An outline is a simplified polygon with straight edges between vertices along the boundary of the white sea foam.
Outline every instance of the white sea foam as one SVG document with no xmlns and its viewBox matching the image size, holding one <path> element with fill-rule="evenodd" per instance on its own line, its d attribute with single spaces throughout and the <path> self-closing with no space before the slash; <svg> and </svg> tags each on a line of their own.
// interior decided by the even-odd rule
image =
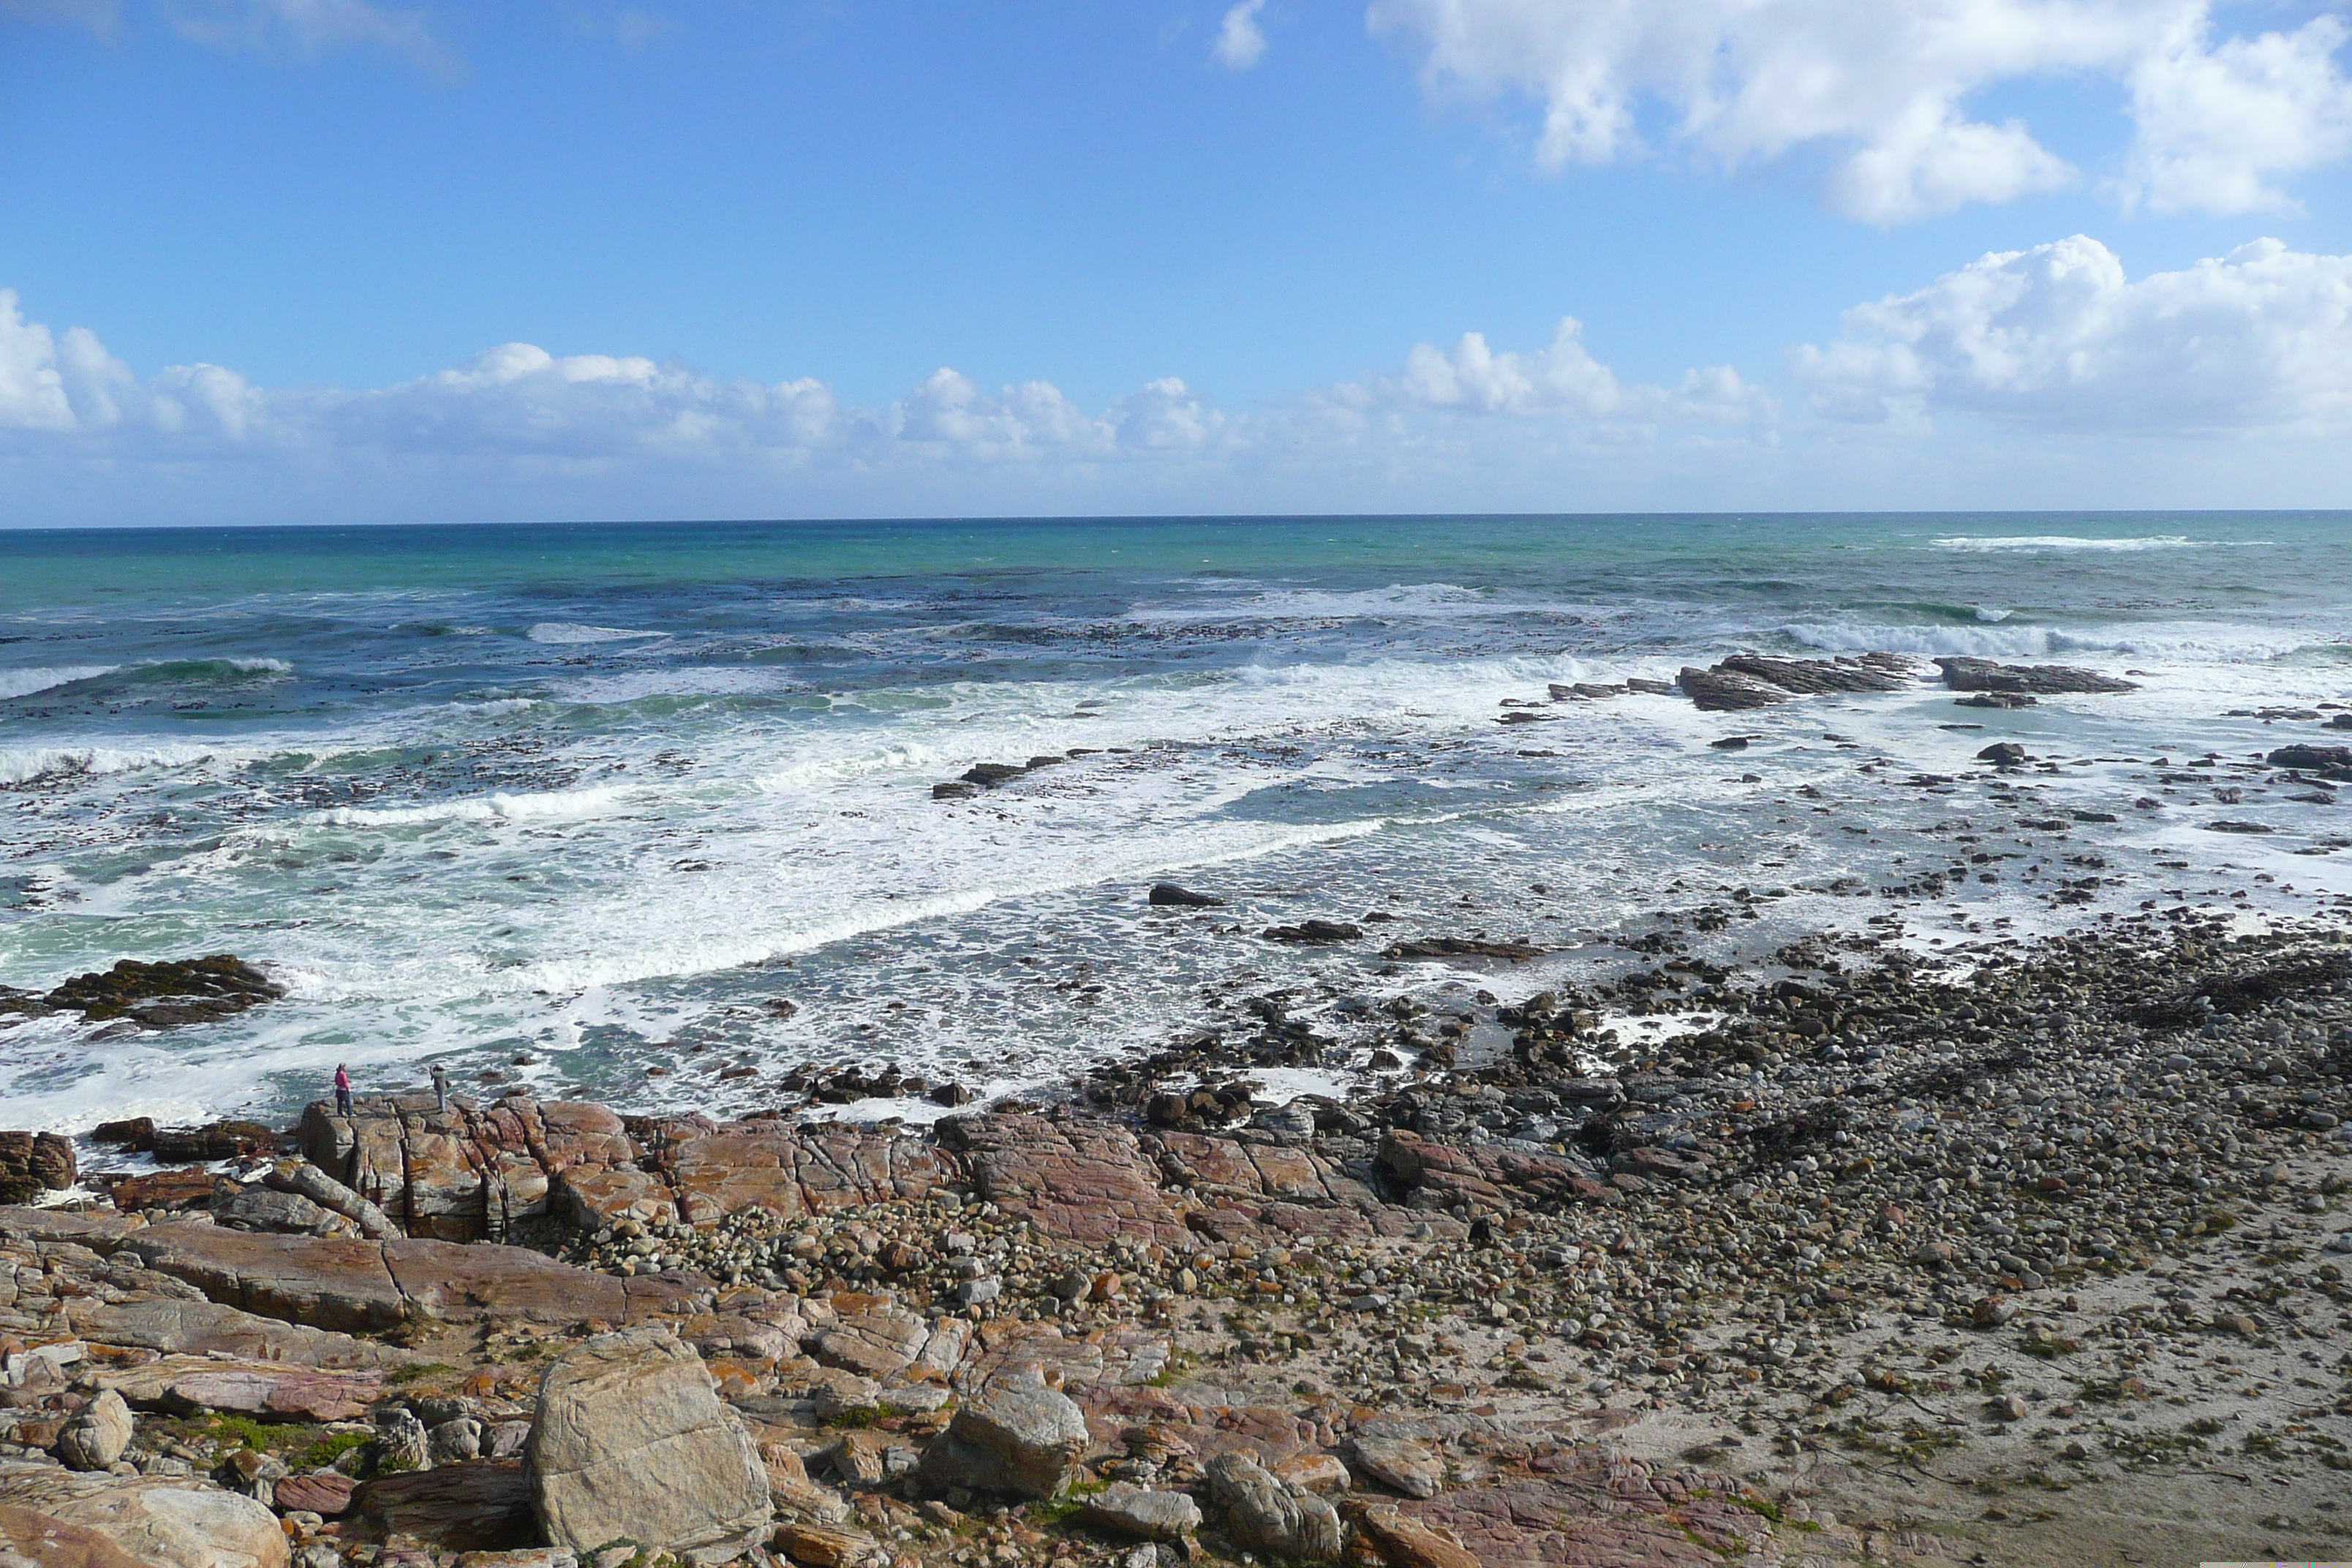
<svg viewBox="0 0 2352 1568">
<path fill-rule="evenodd" d="M 0 700 L 15 699 L 111 673 L 119 667 L 108 665 L 0 669 Z"/>
<path fill-rule="evenodd" d="M 578 623 L 547 622 L 533 625 L 523 634 L 532 642 L 556 646 L 599 644 L 666 637 L 663 632 L 603 626 Z"/>
<path fill-rule="evenodd" d="M 294 668 L 290 663 L 280 658 L 267 657 L 232 657 L 222 661 L 236 672 L 249 674 L 293 674 Z"/>
<path fill-rule="evenodd" d="M 336 807 L 317 813 L 311 820 L 326 826 L 352 827 L 411 826 L 441 821 L 507 822 L 510 823 L 581 821 L 611 815 L 642 792 L 635 785 L 610 785 L 532 793 L 500 793 L 404 807 Z"/>
<path fill-rule="evenodd" d="M 588 703 L 620 704 L 659 697 L 732 696 L 777 690 L 792 683 L 789 676 L 769 668 L 682 666 L 583 677 L 561 683 L 554 691 L 564 700 Z"/>
<path fill-rule="evenodd" d="M 1832 653 L 1883 651 L 1927 656 L 1969 656 L 2000 658 L 2039 658 L 2052 653 L 2054 641 L 2050 628 L 2005 623 L 1962 625 L 1892 625 L 1881 623 L 1790 623 L 1778 628 L 1782 635 L 1808 647 Z"/>
<path fill-rule="evenodd" d="M 111 774 L 152 768 L 174 768 L 211 760 L 216 753 L 205 748 L 184 746 L 161 746 L 149 748 L 79 747 L 0 749 L 0 783 L 16 784 L 82 775 Z"/>
<path fill-rule="evenodd" d="M 1192 604 L 1137 605 L 1122 618 L 1139 623 L 1195 623 L 1234 620 L 1443 619 L 1537 614 L 1575 614 L 1590 606 L 1528 600 L 1444 583 L 1394 584 L 1380 589 L 1348 591 L 1312 589 L 1274 590 L 1237 599 L 1206 600 Z"/>
<path fill-rule="evenodd" d="M 2133 552 L 2215 547 L 2221 542 L 2196 540 L 2180 534 L 2116 538 L 2057 535 L 1959 535 L 1936 538 L 1930 543 L 1940 549 L 1976 552 Z"/>
</svg>

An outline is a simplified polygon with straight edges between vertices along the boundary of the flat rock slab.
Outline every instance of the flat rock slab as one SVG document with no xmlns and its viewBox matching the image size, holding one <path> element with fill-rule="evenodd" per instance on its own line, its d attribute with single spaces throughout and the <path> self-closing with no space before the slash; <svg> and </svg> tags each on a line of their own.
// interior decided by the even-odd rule
<svg viewBox="0 0 2352 1568">
<path fill-rule="evenodd" d="M 408 1306 L 386 1268 L 380 1243 L 236 1232 L 194 1222 L 152 1225 L 123 1237 L 119 1245 L 154 1270 L 195 1286 L 210 1300 L 259 1315 L 346 1332 L 379 1331 L 397 1326 L 406 1315 Z"/>
<path fill-rule="evenodd" d="M 132 1560 L 152 1568 L 287 1568 L 289 1549 L 274 1514 L 262 1504 L 197 1479 L 73 1473 L 54 1466 L 0 1463 L 0 1505 L 47 1516 L 101 1535 Z"/>
<path fill-rule="evenodd" d="M 199 1222 L 169 1222 L 142 1226 L 80 1219 L 44 1220 L 37 1210 L 0 1209 L 0 1233 L 77 1243 L 107 1256 L 126 1255 L 159 1275 L 192 1286 L 212 1302 L 252 1315 L 341 1333 L 383 1331 L 418 1312 L 453 1322 L 500 1318 L 569 1324 L 591 1319 L 618 1323 L 676 1312 L 710 1288 L 709 1280 L 689 1273 L 645 1276 L 625 1281 L 513 1247 L 404 1238 L 383 1242 L 238 1232 Z"/>
<path fill-rule="evenodd" d="M 1444 1486 L 1444 1459 L 1431 1444 L 1418 1437 L 1367 1435 L 1360 1437 L 1354 1447 L 1355 1469 L 1371 1479 L 1412 1498 L 1426 1500 L 1434 1497 Z"/>
<path fill-rule="evenodd" d="M 51 1516 L 12 1505 L 0 1505 L 0 1560 L 13 1553 L 14 1560 L 32 1564 L 34 1568 L 146 1568 L 138 1559 L 131 1557 L 101 1531 L 68 1523 Z"/>
<path fill-rule="evenodd" d="M 921 1140 L 830 1127 L 782 1127 L 772 1122 L 748 1127 L 740 1124 L 678 1142 L 670 1156 L 670 1173 L 686 1220 L 702 1226 L 749 1206 L 762 1208 L 785 1217 L 827 1214 L 874 1203 L 922 1202 L 933 1189 L 961 1177 L 954 1159 Z"/>
<path fill-rule="evenodd" d="M 68 1321 L 78 1336 L 102 1343 L 202 1356 L 221 1355 L 242 1360 L 294 1363 L 313 1368 L 385 1367 L 413 1359 L 408 1352 L 340 1332 L 290 1324 L 209 1301 L 161 1297 L 110 1303 L 94 1296 L 67 1299 Z"/>
<path fill-rule="evenodd" d="M 268 1419 L 328 1422 L 361 1420 L 382 1391 L 383 1376 L 374 1371 L 328 1371 L 294 1364 L 229 1361 L 197 1355 L 168 1355 L 149 1364 L 96 1373 L 99 1387 L 117 1391 L 133 1408 L 184 1415 L 203 1407 Z"/>
<path fill-rule="evenodd" d="M 459 1321 L 490 1316 L 568 1324 L 591 1319 L 618 1323 L 628 1318 L 628 1289 L 622 1279 L 570 1266 L 536 1252 L 494 1244 L 460 1245 L 446 1241 L 411 1238 L 383 1243 L 383 1262 L 404 1300 L 424 1305 L 444 1319 Z"/>
<path fill-rule="evenodd" d="M 1024 1215 L 1046 1236 L 1098 1244 L 1123 1237 L 1175 1246 L 1186 1241 L 1184 1222 L 1159 1190 L 1158 1172 L 1126 1129 L 1102 1123 L 1063 1124 L 1026 1114 L 986 1114 L 949 1119 L 940 1124 L 940 1142 L 961 1155 L 982 1196 L 1017 1215 Z"/>
</svg>

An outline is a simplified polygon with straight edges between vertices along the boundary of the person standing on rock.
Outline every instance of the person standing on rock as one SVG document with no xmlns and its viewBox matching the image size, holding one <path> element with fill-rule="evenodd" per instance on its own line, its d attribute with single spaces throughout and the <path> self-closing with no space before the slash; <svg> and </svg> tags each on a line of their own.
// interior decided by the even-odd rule
<svg viewBox="0 0 2352 1568">
<path fill-rule="evenodd" d="M 338 1063 L 333 1078 L 333 1084 L 338 1115 L 344 1117 L 352 1116 L 352 1086 L 346 1065 Z"/>
<path fill-rule="evenodd" d="M 436 1098 L 438 1110 L 444 1111 L 447 1110 L 448 1081 L 446 1068 L 436 1063 L 430 1070 L 432 1083 Z"/>
</svg>

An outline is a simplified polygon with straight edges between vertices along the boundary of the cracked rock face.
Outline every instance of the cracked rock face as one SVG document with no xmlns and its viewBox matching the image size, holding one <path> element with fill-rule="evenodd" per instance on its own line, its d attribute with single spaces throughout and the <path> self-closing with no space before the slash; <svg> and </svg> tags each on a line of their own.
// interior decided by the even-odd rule
<svg viewBox="0 0 2352 1568">
<path fill-rule="evenodd" d="M 1223 1517 L 1225 1530 L 1238 1545 L 1302 1562 L 1334 1562 L 1339 1557 L 1342 1537 L 1338 1512 L 1323 1499 L 1270 1473 L 1245 1454 L 1234 1452 L 1217 1455 L 1205 1468 L 1212 1497 Z"/>
<path fill-rule="evenodd" d="M 1076 1405 L 1059 1391 L 1048 1387 L 1034 1367 L 1023 1367 L 1000 1377 L 975 1394 L 956 1414 L 946 1433 L 924 1455 L 921 1479 L 927 1487 L 940 1490 L 961 1489 L 1033 1499 L 1055 1498 L 1068 1487 L 1091 1441 L 1085 1416 Z"/>
<path fill-rule="evenodd" d="M 529 1453 L 535 1509 L 549 1542 L 585 1553 L 625 1538 L 698 1562 L 720 1563 L 749 1551 L 771 1527 L 772 1510 L 766 1468 L 740 1421 L 719 1400 L 698 1355 L 665 1329 L 646 1327 L 593 1337 L 555 1361 L 542 1380 Z"/>
</svg>

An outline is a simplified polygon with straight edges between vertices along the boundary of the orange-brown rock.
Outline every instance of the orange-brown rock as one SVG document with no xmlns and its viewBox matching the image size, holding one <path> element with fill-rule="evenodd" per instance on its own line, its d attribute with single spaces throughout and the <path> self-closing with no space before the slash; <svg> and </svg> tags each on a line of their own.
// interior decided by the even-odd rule
<svg viewBox="0 0 2352 1568">
<path fill-rule="evenodd" d="M 940 1142 L 961 1155 L 982 1196 L 1027 1218 L 1046 1236 L 1095 1244 L 1123 1237 L 1175 1245 L 1187 1236 L 1182 1219 L 1159 1189 L 1158 1173 L 1126 1129 L 1104 1122 L 1060 1122 L 1028 1114 L 993 1114 L 950 1119 L 940 1124 Z"/>
</svg>

